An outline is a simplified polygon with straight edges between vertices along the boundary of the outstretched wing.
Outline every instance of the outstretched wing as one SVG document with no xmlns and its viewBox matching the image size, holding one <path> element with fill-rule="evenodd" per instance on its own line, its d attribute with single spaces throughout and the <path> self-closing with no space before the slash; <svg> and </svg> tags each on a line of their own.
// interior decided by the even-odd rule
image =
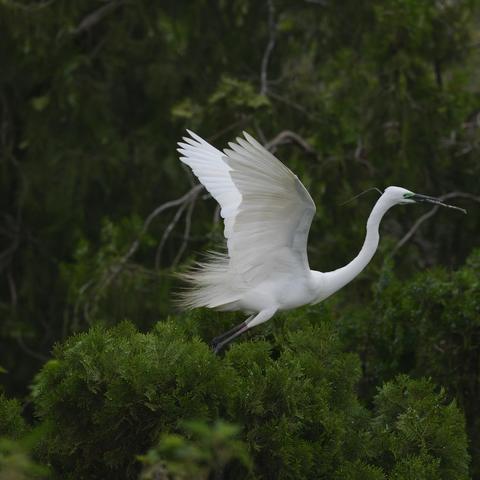
<svg viewBox="0 0 480 480">
<path fill-rule="evenodd" d="M 226 160 L 231 169 L 229 173 L 242 198 L 233 226 L 233 231 L 229 241 L 229 254 L 232 266 L 246 278 L 261 278 L 273 272 L 291 272 L 293 268 L 309 269 L 307 253 L 307 245 L 309 229 L 316 210 L 313 200 L 297 176 L 293 173 L 249 134 L 244 132 L 245 139 L 237 138 L 235 143 L 229 143 L 230 149 L 225 149 Z"/>
<path fill-rule="evenodd" d="M 274 271 L 282 271 L 291 272 L 293 268 L 310 269 L 306 252 L 309 229 L 316 209 L 313 200 L 297 176 L 293 173 L 251 136 L 244 131 L 245 139 L 237 138 L 235 143 L 229 143 L 230 148 L 221 152 L 197 135 L 189 131 L 192 138 L 184 137 L 184 142 L 179 142 L 181 161 L 190 166 L 200 181 L 220 204 L 222 216 L 225 222 L 225 233 L 230 261 L 230 268 L 242 275 L 245 280 L 249 280 L 265 278 Z"/>
<path fill-rule="evenodd" d="M 178 151 L 181 155 L 180 160 L 190 167 L 199 180 L 206 188 L 221 207 L 220 214 L 224 221 L 225 225 L 224 234 L 227 240 L 231 237 L 233 229 L 234 220 L 241 202 L 241 194 L 234 184 L 230 175 L 231 168 L 225 161 L 225 155 L 207 142 L 195 133 L 187 130 L 192 138 L 187 137 L 183 137 L 184 142 L 178 142 Z"/>
</svg>

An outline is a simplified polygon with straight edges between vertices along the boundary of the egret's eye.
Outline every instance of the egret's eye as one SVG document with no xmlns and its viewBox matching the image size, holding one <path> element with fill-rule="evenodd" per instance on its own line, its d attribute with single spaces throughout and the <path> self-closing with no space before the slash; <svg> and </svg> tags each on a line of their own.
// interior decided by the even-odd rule
<svg viewBox="0 0 480 480">
<path fill-rule="evenodd" d="M 412 193 L 405 193 L 404 195 L 403 193 L 403 198 L 407 199 L 412 197 L 416 194 Z"/>
</svg>

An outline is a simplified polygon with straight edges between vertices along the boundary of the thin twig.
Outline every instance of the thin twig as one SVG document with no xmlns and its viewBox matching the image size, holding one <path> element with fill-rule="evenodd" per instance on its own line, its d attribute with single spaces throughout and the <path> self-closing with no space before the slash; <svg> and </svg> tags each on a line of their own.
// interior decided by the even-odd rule
<svg viewBox="0 0 480 480">
<path fill-rule="evenodd" d="M 260 92 L 261 95 L 266 95 L 268 90 L 268 66 L 271 54 L 275 45 L 276 28 L 275 15 L 275 10 L 273 0 L 267 0 L 268 6 L 268 16 L 269 38 L 262 60 L 261 69 L 260 81 L 261 85 Z"/>
<path fill-rule="evenodd" d="M 158 270 L 160 267 L 160 263 L 164 247 L 171 233 L 178 222 L 187 206 L 187 203 L 183 203 L 178 209 L 174 216 L 172 220 L 168 225 L 163 234 L 157 249 L 155 257 L 155 268 Z"/>
<path fill-rule="evenodd" d="M 146 219 L 139 234 L 122 257 L 103 272 L 98 281 L 93 278 L 80 287 L 74 309 L 74 318 L 73 327 L 77 328 L 79 321 L 79 313 L 83 302 L 83 315 L 87 320 L 90 316 L 90 313 L 95 310 L 102 295 L 115 279 L 126 267 L 130 259 L 138 249 L 140 245 L 142 237 L 147 231 L 153 220 L 159 215 L 170 208 L 179 207 L 176 216 L 186 208 L 198 195 L 204 187 L 199 184 L 191 188 L 186 194 L 179 198 L 165 203 L 156 208 Z M 90 296 L 86 296 L 87 291 L 94 290 Z"/>
<path fill-rule="evenodd" d="M 431 209 L 431 210 L 419 217 L 410 229 L 402 238 L 396 245 L 391 255 L 395 255 L 400 248 L 406 243 L 408 242 L 418 229 L 425 221 L 434 216 L 440 207 L 437 205 Z"/>
<path fill-rule="evenodd" d="M 80 308 L 82 304 L 82 300 L 87 290 L 95 283 L 95 279 L 91 279 L 81 286 L 78 292 L 74 307 L 73 314 L 73 319 L 72 330 L 75 331 L 77 330 L 79 323 L 79 316 Z"/>
<path fill-rule="evenodd" d="M 124 256 L 110 269 L 111 273 L 105 278 L 103 289 L 111 283 L 114 278 L 118 275 L 138 248 L 142 237 L 146 232 L 151 223 L 159 214 L 168 209 L 177 206 L 183 207 L 183 205 L 186 205 L 191 198 L 198 195 L 199 192 L 203 189 L 203 185 L 196 185 L 180 198 L 166 203 L 157 208 L 147 217 L 140 234 L 130 247 Z"/>
<path fill-rule="evenodd" d="M 90 30 L 92 28 L 110 13 L 112 12 L 123 3 L 123 0 L 113 0 L 99 8 L 93 12 L 87 15 L 73 31 L 71 35 L 79 35 L 86 31 Z"/>
<path fill-rule="evenodd" d="M 40 360 L 45 363 L 48 359 L 48 357 L 41 353 L 36 352 L 26 345 L 21 334 L 20 333 L 14 337 L 21 349 L 28 355 L 35 359 Z"/>
<path fill-rule="evenodd" d="M 19 238 L 17 235 L 12 242 L 9 247 L 7 247 L 4 251 L 0 252 L 0 271 L 7 266 L 10 262 L 13 256 L 19 245 Z"/>
<path fill-rule="evenodd" d="M 367 168 L 370 175 L 371 176 L 373 176 L 375 170 L 371 163 L 367 161 L 364 157 L 365 149 L 363 145 L 363 141 L 360 137 L 357 142 L 357 145 L 354 153 L 354 157 L 355 161 L 363 165 Z"/>
<path fill-rule="evenodd" d="M 314 120 L 318 120 L 318 117 L 311 113 L 299 104 L 283 96 L 273 92 L 270 88 L 268 91 L 268 96 L 300 112 L 310 119 Z"/>
<path fill-rule="evenodd" d="M 18 296 L 16 286 L 11 270 L 9 270 L 7 274 L 7 278 L 9 286 L 10 292 L 12 310 L 15 310 L 17 306 L 18 300 Z"/>
<path fill-rule="evenodd" d="M 267 140 L 261 127 L 256 120 L 252 123 L 254 123 L 255 130 L 257 134 L 260 139 L 261 143 L 265 145 L 267 142 Z"/>
<path fill-rule="evenodd" d="M 213 142 L 228 132 L 244 125 L 250 121 L 251 115 L 247 115 L 243 116 L 238 120 L 229 125 L 228 125 L 219 131 L 208 137 L 208 142 Z"/>
<path fill-rule="evenodd" d="M 10 7 L 17 8 L 24 11 L 29 12 L 33 12 L 38 11 L 52 4 L 56 0 L 48 0 L 42 3 L 40 2 L 28 4 L 17 3 L 17 2 L 10 0 L 3 0 L 3 5 Z"/>
<path fill-rule="evenodd" d="M 172 263 L 172 267 L 176 267 L 180 260 L 186 248 L 188 242 L 191 229 L 191 222 L 194 209 L 196 202 L 195 203 L 196 198 L 192 198 L 188 207 L 185 217 L 185 226 L 182 243 Z"/>
<path fill-rule="evenodd" d="M 284 130 L 278 134 L 271 140 L 265 144 L 265 148 L 271 152 L 275 152 L 277 146 L 288 143 L 294 143 L 301 147 L 307 153 L 316 156 L 314 157 L 319 157 L 319 155 L 313 147 L 304 139 L 298 134 L 294 132 L 288 130 Z"/>
<path fill-rule="evenodd" d="M 410 239 L 424 222 L 436 214 L 440 207 L 439 205 L 435 205 L 431 210 L 419 217 L 413 225 L 409 230 L 396 245 L 392 251 L 391 256 L 394 256 L 402 246 L 410 240 Z M 443 201 L 453 198 L 466 198 L 480 203 L 480 197 L 464 192 L 453 191 L 439 197 L 438 198 Z"/>
</svg>

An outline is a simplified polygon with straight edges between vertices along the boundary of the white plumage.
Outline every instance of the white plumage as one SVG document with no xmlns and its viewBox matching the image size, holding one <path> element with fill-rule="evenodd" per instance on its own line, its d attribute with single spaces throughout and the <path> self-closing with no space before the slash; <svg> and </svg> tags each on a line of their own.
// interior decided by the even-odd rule
<svg viewBox="0 0 480 480">
<path fill-rule="evenodd" d="M 352 280 L 368 263 L 377 249 L 379 237 L 378 228 L 381 219 L 387 210 L 395 204 L 423 201 L 442 203 L 437 199 L 415 194 L 400 187 L 388 187 L 377 202 L 368 219 L 365 242 L 359 254 L 346 266 L 327 273 L 310 270 L 307 254 L 307 243 L 310 226 L 316 210 L 313 200 L 297 176 L 246 132 L 222 152 L 218 150 L 193 132 L 188 131 L 190 137 L 185 137 L 179 144 L 180 160 L 188 166 L 220 205 L 228 253 L 211 252 L 205 261 L 181 276 L 191 286 L 181 294 L 180 304 L 186 308 L 207 307 L 222 310 L 241 310 L 252 314 L 247 320 L 214 340 L 215 351 L 248 329 L 270 319 L 276 312 L 323 300 Z"/>
<path fill-rule="evenodd" d="M 304 276 L 310 273 L 306 249 L 308 233 L 315 210 L 315 205 L 308 192 L 295 175 L 246 132 L 245 139 L 237 138 L 223 153 L 213 147 L 195 133 L 188 131 L 192 138 L 184 137 L 184 142 L 180 142 L 178 151 L 182 154 L 181 161 L 187 164 L 220 205 L 225 225 L 224 235 L 227 241 L 228 255 L 217 253 L 210 254 L 208 260 L 184 277 L 194 286 L 184 297 L 184 306 L 192 308 L 203 306 L 227 310 L 254 311 L 259 307 L 242 303 L 242 298 L 249 289 L 269 280 L 273 275 Z"/>
</svg>

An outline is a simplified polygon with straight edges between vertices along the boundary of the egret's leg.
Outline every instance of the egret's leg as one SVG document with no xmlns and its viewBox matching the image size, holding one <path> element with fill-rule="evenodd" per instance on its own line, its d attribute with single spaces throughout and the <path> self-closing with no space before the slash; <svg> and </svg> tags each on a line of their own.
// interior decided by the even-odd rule
<svg viewBox="0 0 480 480">
<path fill-rule="evenodd" d="M 212 348 L 215 349 L 218 344 L 223 340 L 227 338 L 238 331 L 243 327 L 245 327 L 248 323 L 255 315 L 252 315 L 249 317 L 243 322 L 235 326 L 231 329 L 224 333 L 214 338 L 213 339 L 211 343 Z"/>
<path fill-rule="evenodd" d="M 237 337 L 249 329 L 255 326 L 265 322 L 269 320 L 275 313 L 277 309 L 275 308 L 272 308 L 260 311 L 257 315 L 248 319 L 244 324 L 244 325 L 237 329 L 237 331 L 228 337 L 218 343 L 214 348 L 214 352 L 217 353 L 225 346 Z"/>
</svg>

